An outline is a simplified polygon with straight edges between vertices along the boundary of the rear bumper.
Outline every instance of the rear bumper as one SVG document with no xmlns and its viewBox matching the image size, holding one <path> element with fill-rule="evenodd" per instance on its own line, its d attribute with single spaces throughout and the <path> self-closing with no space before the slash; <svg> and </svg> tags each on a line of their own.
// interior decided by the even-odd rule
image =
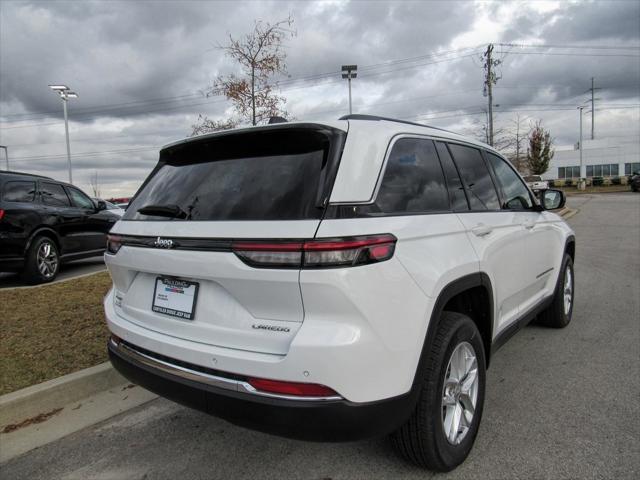
<svg viewBox="0 0 640 480">
<path fill-rule="evenodd" d="M 146 357 L 136 355 L 136 347 L 130 348 L 123 344 L 110 340 L 108 345 L 111 362 L 116 369 L 129 380 L 153 392 L 182 404 L 211 414 L 238 425 L 267 433 L 292 438 L 319 441 L 349 441 L 380 436 L 390 433 L 400 427 L 407 419 L 413 410 L 416 400 L 416 391 L 401 396 L 374 402 L 356 403 L 341 399 L 294 399 L 265 396 L 229 388 L 231 384 L 244 383 L 236 376 L 222 377 L 205 372 L 201 368 L 178 361 L 172 364 L 171 359 Z"/>
</svg>

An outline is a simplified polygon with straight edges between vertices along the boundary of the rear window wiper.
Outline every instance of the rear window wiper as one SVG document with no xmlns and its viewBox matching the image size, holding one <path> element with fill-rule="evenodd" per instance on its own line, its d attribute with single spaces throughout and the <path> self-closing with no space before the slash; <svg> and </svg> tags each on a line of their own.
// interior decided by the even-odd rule
<svg viewBox="0 0 640 480">
<path fill-rule="evenodd" d="M 166 217 L 175 218 L 186 219 L 187 215 L 178 205 L 172 204 L 165 205 L 147 205 L 142 207 L 137 210 L 137 212 L 145 215 L 156 216 L 162 216 Z"/>
</svg>

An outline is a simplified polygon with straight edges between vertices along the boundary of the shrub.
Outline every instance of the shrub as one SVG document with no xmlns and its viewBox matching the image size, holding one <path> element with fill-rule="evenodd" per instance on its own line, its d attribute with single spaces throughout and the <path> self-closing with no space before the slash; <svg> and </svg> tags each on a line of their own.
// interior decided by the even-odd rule
<svg viewBox="0 0 640 480">
<path fill-rule="evenodd" d="M 604 183 L 604 178 L 600 176 L 601 177 L 593 177 L 592 180 L 592 185 L 595 186 L 602 186 Z"/>
<path fill-rule="evenodd" d="M 573 186 L 573 179 L 566 179 L 565 182 L 565 186 L 569 187 L 572 186 Z"/>
<path fill-rule="evenodd" d="M 550 188 L 554 188 L 560 185 L 556 185 L 557 180 L 550 179 L 549 181 L 548 179 L 548 185 Z"/>
<path fill-rule="evenodd" d="M 621 185 L 622 183 L 621 178 L 618 176 L 616 176 L 612 178 L 611 181 L 613 185 Z"/>
</svg>

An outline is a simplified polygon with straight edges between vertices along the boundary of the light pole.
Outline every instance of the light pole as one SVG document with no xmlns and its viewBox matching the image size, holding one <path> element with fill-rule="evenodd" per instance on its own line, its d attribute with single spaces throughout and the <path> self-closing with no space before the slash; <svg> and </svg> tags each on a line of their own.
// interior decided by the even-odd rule
<svg viewBox="0 0 640 480">
<path fill-rule="evenodd" d="M 6 169 L 8 172 L 9 168 L 9 161 L 8 152 L 8 148 L 9 147 L 0 145 L 1 150 L 2 149 L 4 149 L 5 153 L 6 165 Z"/>
<path fill-rule="evenodd" d="M 342 65 L 342 79 L 348 79 L 349 99 L 349 114 L 352 114 L 352 104 L 351 83 L 351 79 L 352 79 L 357 77 L 357 65 Z"/>
<path fill-rule="evenodd" d="M 67 102 L 69 98 L 78 98 L 77 93 L 72 91 L 65 85 L 49 85 L 50 88 L 58 93 L 61 98 L 63 102 L 63 106 L 65 125 L 66 146 L 67 150 L 68 167 L 69 183 L 72 184 L 72 171 L 70 151 L 69 133 L 68 128 L 68 123 Z"/>
<path fill-rule="evenodd" d="M 580 169 L 580 175 L 579 184 L 578 188 L 580 189 L 580 185 L 582 184 L 582 179 L 584 178 L 583 173 L 583 124 L 582 119 L 584 106 L 580 106 L 576 108 L 578 108 L 579 112 L 580 123 L 579 128 L 579 147 Z"/>
</svg>

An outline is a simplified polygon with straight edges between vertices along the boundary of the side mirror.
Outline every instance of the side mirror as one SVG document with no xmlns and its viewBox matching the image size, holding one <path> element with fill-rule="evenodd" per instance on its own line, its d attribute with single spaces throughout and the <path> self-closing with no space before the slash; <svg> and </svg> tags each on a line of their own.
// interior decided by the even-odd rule
<svg viewBox="0 0 640 480">
<path fill-rule="evenodd" d="M 546 210 L 550 210 L 559 209 L 565 206 L 566 200 L 565 194 L 562 191 L 553 189 L 548 189 L 543 192 L 541 197 L 541 201 L 542 207 Z"/>
<path fill-rule="evenodd" d="M 517 196 L 509 200 L 506 204 L 508 209 L 528 209 L 530 208 L 530 204 L 528 203 L 526 199 L 521 196 Z"/>
<path fill-rule="evenodd" d="M 96 203 L 97 212 L 98 211 L 106 210 L 106 204 L 103 200 L 99 200 Z"/>
</svg>

